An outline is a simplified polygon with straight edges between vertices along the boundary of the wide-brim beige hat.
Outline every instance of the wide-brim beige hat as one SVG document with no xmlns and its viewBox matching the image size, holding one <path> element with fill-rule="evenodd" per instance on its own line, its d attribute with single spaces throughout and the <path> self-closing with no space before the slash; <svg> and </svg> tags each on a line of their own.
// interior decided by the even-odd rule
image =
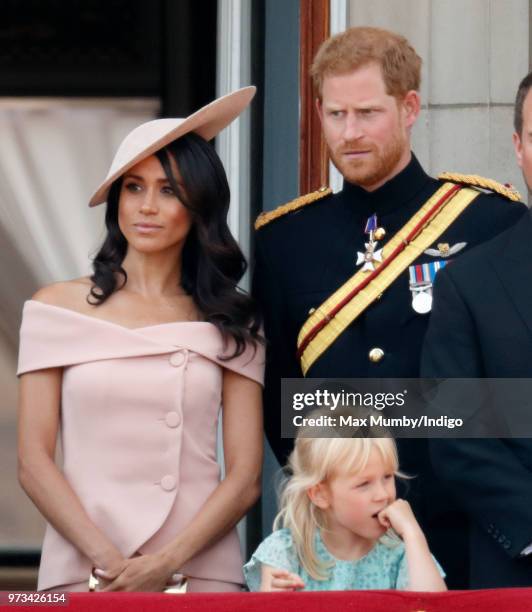
<svg viewBox="0 0 532 612">
<path fill-rule="evenodd" d="M 255 94 L 256 90 L 255 86 L 248 86 L 217 99 L 185 118 L 166 118 L 154 120 L 142 124 L 133 130 L 124 138 L 117 151 L 113 160 L 107 176 L 91 198 L 88 206 L 94 206 L 106 202 L 111 184 L 129 169 L 173 141 L 189 132 L 195 132 L 207 141 L 213 138 L 237 117 L 248 106 Z"/>
</svg>

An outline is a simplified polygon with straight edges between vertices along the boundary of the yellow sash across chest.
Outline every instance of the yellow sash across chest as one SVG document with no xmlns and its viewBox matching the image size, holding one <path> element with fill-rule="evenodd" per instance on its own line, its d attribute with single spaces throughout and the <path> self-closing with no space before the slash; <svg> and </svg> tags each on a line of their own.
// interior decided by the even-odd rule
<svg viewBox="0 0 532 612">
<path fill-rule="evenodd" d="M 384 293 L 394 280 L 438 238 L 481 192 L 449 182 L 442 185 L 431 197 L 390 240 L 382 249 L 382 262 L 375 262 L 375 269 L 371 271 L 359 271 L 355 274 L 314 310 L 302 326 L 298 336 L 298 355 L 304 376 L 314 363 L 362 312 Z"/>
</svg>

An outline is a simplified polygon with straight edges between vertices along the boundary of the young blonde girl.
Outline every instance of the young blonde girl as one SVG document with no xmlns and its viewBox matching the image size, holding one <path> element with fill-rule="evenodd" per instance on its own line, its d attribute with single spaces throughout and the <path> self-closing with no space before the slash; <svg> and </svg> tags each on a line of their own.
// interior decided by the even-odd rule
<svg viewBox="0 0 532 612">
<path fill-rule="evenodd" d="M 418 591 L 445 591 L 444 572 L 431 555 L 425 538 L 407 501 L 396 498 L 395 478 L 398 473 L 398 461 L 395 443 L 391 438 L 307 438 L 299 437 L 287 464 L 291 476 L 285 484 L 280 501 L 280 511 L 275 520 L 272 534 L 262 542 L 243 569 L 249 589 L 253 591 L 379 589 L 396 589 Z"/>
</svg>

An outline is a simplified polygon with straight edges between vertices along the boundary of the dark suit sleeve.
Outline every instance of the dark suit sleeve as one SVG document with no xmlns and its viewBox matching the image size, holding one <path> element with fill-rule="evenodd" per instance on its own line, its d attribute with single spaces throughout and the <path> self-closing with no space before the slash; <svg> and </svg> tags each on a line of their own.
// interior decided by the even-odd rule
<svg viewBox="0 0 532 612">
<path fill-rule="evenodd" d="M 264 328 L 266 339 L 266 365 L 264 395 L 264 413 L 265 433 L 272 449 L 279 463 L 283 466 L 293 447 L 293 439 L 281 437 L 281 377 L 297 377 L 301 376 L 296 357 L 296 346 L 292 344 L 286 329 L 286 316 L 282 294 L 273 266 L 273 259 L 268 252 L 267 245 L 260 232 L 256 234 L 255 265 L 253 284 L 253 294 L 261 309 L 264 321 Z"/>
<path fill-rule="evenodd" d="M 430 451 L 434 470 L 466 513 L 507 554 L 516 558 L 532 540 L 532 480 L 530 471 L 521 462 L 508 441 L 500 439 L 480 439 L 433 439 L 429 441 Z M 433 310 L 425 341 L 422 359 L 422 376 L 428 378 L 474 378 L 483 376 L 482 355 L 473 315 L 463 298 L 459 286 L 454 282 L 450 268 L 439 272 L 435 285 Z M 530 441 L 514 441 L 531 447 Z M 477 299 L 486 299 L 480 292 Z"/>
</svg>

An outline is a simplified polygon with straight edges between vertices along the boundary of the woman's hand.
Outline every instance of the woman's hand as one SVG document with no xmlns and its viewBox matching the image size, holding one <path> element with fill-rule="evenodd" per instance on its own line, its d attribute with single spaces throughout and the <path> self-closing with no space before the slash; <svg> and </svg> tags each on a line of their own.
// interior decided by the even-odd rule
<svg viewBox="0 0 532 612">
<path fill-rule="evenodd" d="M 93 574 L 107 582 L 102 591 L 129 591 L 152 592 L 161 592 L 176 581 L 173 579 L 174 569 L 164 556 L 156 554 L 134 556 L 107 570 L 95 569 Z"/>
<path fill-rule="evenodd" d="M 301 578 L 296 574 L 285 570 L 263 565 L 261 573 L 261 581 L 260 592 L 266 592 L 293 591 L 305 588 L 305 584 Z"/>
<path fill-rule="evenodd" d="M 405 500 L 401 499 L 397 499 L 379 513 L 378 518 L 379 522 L 386 528 L 393 528 L 400 537 L 404 539 L 409 536 L 422 534 L 421 530 L 409 503 Z"/>
</svg>

